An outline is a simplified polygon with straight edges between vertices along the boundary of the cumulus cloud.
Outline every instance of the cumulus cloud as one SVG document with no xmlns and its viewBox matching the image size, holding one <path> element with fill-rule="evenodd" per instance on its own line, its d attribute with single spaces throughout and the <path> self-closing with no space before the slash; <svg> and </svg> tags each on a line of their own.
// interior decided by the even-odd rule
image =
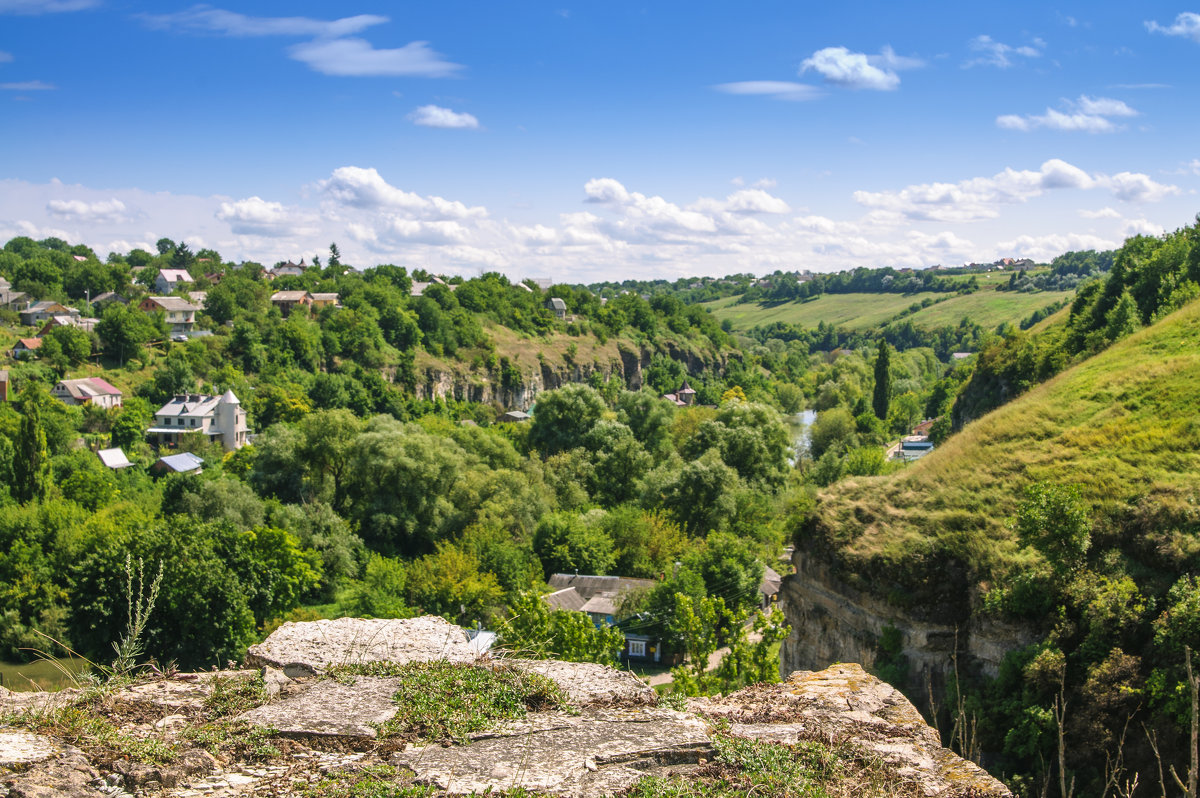
<svg viewBox="0 0 1200 798">
<path fill-rule="evenodd" d="M 355 37 L 330 40 L 320 40 L 294 45 L 288 51 L 291 58 L 305 63 L 313 70 L 324 74 L 338 76 L 406 76 L 434 78 L 452 76 L 463 67 L 447 61 L 424 41 L 414 41 L 400 48 L 376 49 L 367 41 Z"/>
<path fill-rule="evenodd" d="M 1124 172 L 1112 176 L 1100 174 L 1092 175 L 1065 161 L 1053 159 L 1046 162 L 1036 171 L 1007 169 L 989 178 L 974 178 L 956 183 L 933 183 L 913 185 L 898 191 L 869 192 L 859 190 L 853 194 L 855 200 L 865 207 L 893 212 L 912 220 L 968 222 L 998 217 L 1001 206 L 1024 203 L 1051 190 L 1072 189 L 1082 190 L 1107 189 L 1119 200 L 1131 202 L 1155 201 L 1180 191 L 1177 187 L 1157 183 L 1144 174 Z"/>
<path fill-rule="evenodd" d="M 1014 66 L 1018 58 L 1023 59 L 1038 58 L 1042 53 L 1045 43 L 1039 39 L 1034 39 L 1034 45 L 1011 46 L 994 40 L 989 36 L 981 34 L 968 42 L 968 48 L 974 55 L 965 62 L 963 66 L 967 68 L 975 66 L 992 66 L 1004 69 Z"/>
<path fill-rule="evenodd" d="M 329 178 L 318 182 L 316 187 L 338 203 L 359 209 L 403 211 L 413 215 L 434 218 L 449 219 L 487 216 L 486 207 L 469 207 L 462 203 L 435 196 L 426 197 L 397 188 L 386 182 L 376 169 L 348 166 L 335 169 Z"/>
<path fill-rule="evenodd" d="M 1183 12 L 1178 15 L 1173 23 L 1165 26 L 1153 21 L 1146 21 L 1145 25 L 1148 31 L 1167 35 L 1184 37 L 1200 43 L 1200 14 L 1193 12 Z"/>
<path fill-rule="evenodd" d="M 764 190 L 756 188 L 742 190 L 731 194 L 726 201 L 726 209 L 734 213 L 755 214 L 782 214 L 790 212 L 790 208 L 785 201 L 770 194 Z"/>
<path fill-rule="evenodd" d="M 1065 252 L 1071 251 L 1115 249 L 1121 245 L 1121 240 L 1104 238 L 1096 235 L 1068 233 L 1070 234 L 1052 234 L 1040 236 L 1023 235 L 1013 239 L 996 244 L 996 251 L 1010 253 L 1014 257 L 1026 257 L 1037 261 L 1046 262 Z"/>
<path fill-rule="evenodd" d="M 1081 217 L 1087 219 L 1117 219 L 1121 218 L 1121 214 L 1116 210 L 1110 207 L 1107 207 L 1096 210 L 1081 210 L 1078 212 Z"/>
<path fill-rule="evenodd" d="M 284 237 L 308 234 L 314 230 L 313 221 L 310 214 L 290 210 L 278 202 L 268 201 L 256 196 L 232 202 L 221 202 L 215 214 L 216 218 L 229 224 L 233 233 L 241 235 L 253 235 L 271 237 Z"/>
<path fill-rule="evenodd" d="M 13 82 L 0 83 L 0 90 L 19 91 L 40 91 L 53 90 L 57 87 L 51 84 L 38 80 L 33 81 Z"/>
<path fill-rule="evenodd" d="M 1061 131 L 1099 133 L 1120 131 L 1121 126 L 1113 122 L 1112 118 L 1128 118 L 1137 116 L 1138 112 L 1122 101 L 1104 97 L 1094 98 L 1084 95 L 1073 101 L 1064 99 L 1065 112 L 1048 107 L 1044 115 L 1002 115 L 996 118 L 996 124 L 1001 128 L 1026 132 L 1039 128 L 1044 128 Z"/>
<path fill-rule="evenodd" d="M 884 47 L 880 55 L 870 55 L 851 51 L 844 47 L 828 47 L 817 51 L 802 62 L 800 70 L 801 75 L 811 70 L 820 74 L 828 83 L 847 89 L 893 90 L 899 87 L 901 78 L 895 73 L 899 70 L 915 68 L 924 65 L 921 60 L 896 55 L 890 47 Z"/>
<path fill-rule="evenodd" d="M 88 202 L 76 199 L 68 200 L 57 199 L 51 200 L 46 205 L 47 211 L 56 216 L 81 222 L 112 222 L 125 218 L 127 209 L 125 204 L 120 199 L 113 199 Z"/>
<path fill-rule="evenodd" d="M 1155 236 L 1161 236 L 1165 231 L 1164 226 L 1150 221 L 1144 218 L 1124 220 L 1121 226 L 1121 232 L 1124 237 L 1130 237 L 1138 235 Z"/>
<path fill-rule="evenodd" d="M 57 13 L 78 11 L 94 7 L 99 4 L 99 0 L 0 0 L 0 14 L 6 13 L 32 15 L 47 13 Z"/>
<path fill-rule="evenodd" d="M 462 112 L 456 112 L 450 109 L 433 105 L 425 105 L 417 108 L 408 117 L 415 125 L 428 127 L 450 129 L 478 129 L 480 125 L 476 117 L 468 113 Z"/>
<path fill-rule="evenodd" d="M 812 100 L 824 96 L 824 92 L 812 85 L 795 82 L 783 81 L 759 80 L 724 83 L 713 86 L 715 90 L 728 94 L 766 96 L 779 100 L 796 101 L 803 101 Z"/>
<path fill-rule="evenodd" d="M 147 26 L 157 29 L 172 29 L 214 33 L 234 37 L 295 36 L 330 38 L 342 37 L 361 32 L 367 28 L 388 22 L 389 18 L 376 15 L 359 15 L 333 20 L 323 20 L 306 17 L 254 17 L 205 5 L 196 5 L 189 9 L 169 14 L 146 14 L 139 16 Z"/>
</svg>

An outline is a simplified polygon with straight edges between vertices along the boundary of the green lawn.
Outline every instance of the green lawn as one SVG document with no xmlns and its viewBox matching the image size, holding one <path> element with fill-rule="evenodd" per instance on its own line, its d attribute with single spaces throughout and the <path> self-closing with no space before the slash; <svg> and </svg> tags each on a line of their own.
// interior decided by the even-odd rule
<svg viewBox="0 0 1200 798">
<path fill-rule="evenodd" d="M 907 317 L 917 326 L 925 329 L 958 324 L 964 316 L 989 329 L 1004 323 L 1018 324 L 1035 311 L 1061 299 L 1069 299 L 1074 292 L 1015 293 L 995 290 L 994 283 L 973 294 L 959 296 L 928 292 L 910 295 L 888 294 L 824 294 L 810 301 L 777 303 L 737 303 L 737 297 L 730 297 L 703 304 L 720 320 L 729 319 L 735 330 L 742 331 L 776 322 L 814 328 L 822 321 L 847 329 L 869 329 L 885 324 L 905 309 L 928 298 L 935 303 Z"/>
</svg>

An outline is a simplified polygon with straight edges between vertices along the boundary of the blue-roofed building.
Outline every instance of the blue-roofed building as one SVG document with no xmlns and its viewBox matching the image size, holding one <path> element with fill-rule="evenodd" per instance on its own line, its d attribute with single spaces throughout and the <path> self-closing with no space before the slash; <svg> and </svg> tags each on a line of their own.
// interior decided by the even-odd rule
<svg viewBox="0 0 1200 798">
<path fill-rule="evenodd" d="M 201 473 L 205 460 L 190 452 L 182 452 L 182 453 L 160 457 L 151 467 L 151 471 L 156 477 L 172 473 Z"/>
</svg>

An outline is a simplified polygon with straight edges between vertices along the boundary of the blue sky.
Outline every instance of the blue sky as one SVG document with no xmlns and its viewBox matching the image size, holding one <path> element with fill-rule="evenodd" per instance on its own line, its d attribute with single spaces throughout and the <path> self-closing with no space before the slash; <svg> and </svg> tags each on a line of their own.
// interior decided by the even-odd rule
<svg viewBox="0 0 1200 798">
<path fill-rule="evenodd" d="M 1116 246 L 1130 233 L 1159 233 L 1190 223 L 1200 209 L 1200 4 L 932 4 L 877 3 L 834 8 L 782 2 L 735 3 L 287 3 L 148 4 L 114 0 L 0 0 L 0 238 L 56 235 L 107 252 L 150 246 L 162 235 L 218 250 L 228 259 L 269 262 L 323 254 L 332 240 L 356 266 L 386 262 L 468 275 L 487 270 L 576 281 L 801 268 L 832 270 L 862 265 L 926 266 L 1014 256 L 1047 259 L 1067 249 Z"/>
</svg>

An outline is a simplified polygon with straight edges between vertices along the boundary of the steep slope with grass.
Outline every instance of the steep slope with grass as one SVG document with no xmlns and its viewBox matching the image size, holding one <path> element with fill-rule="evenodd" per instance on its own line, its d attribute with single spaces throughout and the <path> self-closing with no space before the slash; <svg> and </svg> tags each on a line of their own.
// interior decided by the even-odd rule
<svg viewBox="0 0 1200 798">
<path fill-rule="evenodd" d="M 1144 500 L 1169 507 L 1191 502 L 1200 485 L 1200 305 L 1195 302 L 969 425 L 932 454 L 898 474 L 840 482 L 819 496 L 816 512 L 797 529 L 798 545 L 830 561 L 839 577 L 897 605 L 941 619 L 965 618 L 976 587 L 1013 571 L 1035 554 L 1020 550 L 1010 524 L 1026 487 L 1039 481 L 1078 485 L 1084 500 L 1099 512 Z"/>
</svg>

